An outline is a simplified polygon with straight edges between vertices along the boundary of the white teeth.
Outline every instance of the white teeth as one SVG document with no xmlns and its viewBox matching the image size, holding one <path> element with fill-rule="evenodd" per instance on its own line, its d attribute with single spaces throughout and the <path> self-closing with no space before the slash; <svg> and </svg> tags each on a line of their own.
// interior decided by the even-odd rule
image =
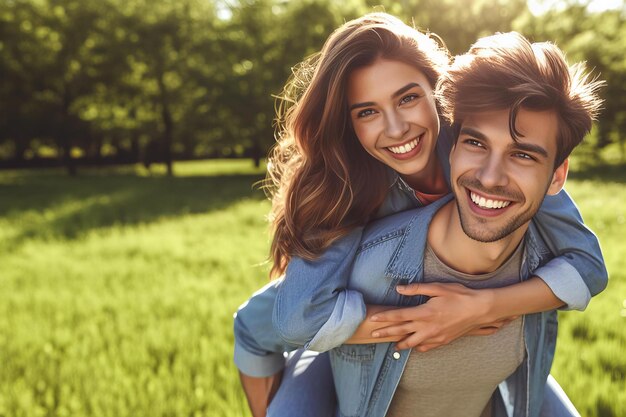
<svg viewBox="0 0 626 417">
<path fill-rule="evenodd" d="M 494 209 L 498 209 L 506 207 L 510 205 L 511 201 L 487 199 L 472 192 L 470 192 L 470 197 L 473 202 L 477 205 L 482 208 Z"/>
<path fill-rule="evenodd" d="M 395 154 L 402 154 L 407 153 L 414 149 L 417 145 L 421 139 L 421 136 L 406 144 L 398 146 L 389 147 L 386 149 L 388 149 Z"/>
</svg>

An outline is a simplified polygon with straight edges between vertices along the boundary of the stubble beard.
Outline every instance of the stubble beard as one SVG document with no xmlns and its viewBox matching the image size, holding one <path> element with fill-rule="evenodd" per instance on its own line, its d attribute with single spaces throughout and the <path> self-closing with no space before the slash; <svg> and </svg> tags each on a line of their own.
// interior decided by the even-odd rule
<svg viewBox="0 0 626 417">
<path fill-rule="evenodd" d="M 511 218 L 504 224 L 493 229 L 488 227 L 492 221 L 497 221 L 496 218 L 476 218 L 471 212 L 467 204 L 474 204 L 467 201 L 467 196 L 465 194 L 461 197 L 464 198 L 463 206 L 467 207 L 465 213 L 462 208 L 457 196 L 457 209 L 462 229 L 465 234 L 471 239 L 483 243 L 489 243 L 498 241 L 508 236 L 524 225 L 532 219 L 538 210 L 543 200 L 529 206 L 527 210 L 518 214 Z M 489 189 L 485 187 L 476 179 L 469 179 L 461 177 L 457 181 L 458 186 L 463 188 L 469 188 L 487 194 L 501 197 L 504 199 L 515 201 L 524 201 L 524 196 L 519 192 L 508 190 L 505 188 Z"/>
</svg>

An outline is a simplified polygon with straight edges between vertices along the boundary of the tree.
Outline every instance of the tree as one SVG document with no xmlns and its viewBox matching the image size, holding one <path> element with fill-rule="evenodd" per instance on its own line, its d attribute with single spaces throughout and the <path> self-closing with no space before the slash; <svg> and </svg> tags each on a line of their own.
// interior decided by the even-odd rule
<svg viewBox="0 0 626 417">
<path fill-rule="evenodd" d="M 578 2 L 571 2 L 563 9 L 549 11 L 539 16 L 534 16 L 529 13 L 520 17 L 514 26 L 535 41 L 553 41 L 566 52 L 570 62 L 586 61 L 588 69 L 592 70 L 595 75 L 606 81 L 606 87 L 600 92 L 605 101 L 598 122 L 597 139 L 594 145 L 596 151 L 612 143 L 620 143 L 622 150 L 622 158 L 626 158 L 626 139 L 623 134 L 626 127 L 626 58 L 623 53 L 626 37 L 626 23 L 623 10 L 609 10 L 602 12 L 591 12 L 587 4 Z"/>
</svg>

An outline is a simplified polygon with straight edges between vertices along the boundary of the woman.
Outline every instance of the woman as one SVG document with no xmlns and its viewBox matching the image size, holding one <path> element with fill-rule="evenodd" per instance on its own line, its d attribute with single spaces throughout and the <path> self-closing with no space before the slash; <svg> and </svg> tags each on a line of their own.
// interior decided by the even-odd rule
<svg viewBox="0 0 626 417">
<path fill-rule="evenodd" d="M 325 351 L 347 342 L 372 342 L 373 323 L 365 319 L 364 309 L 357 315 L 343 313 L 358 310 L 362 303 L 359 293 L 347 287 L 348 274 L 360 237 L 361 227 L 371 219 L 432 202 L 447 193 L 447 158 L 453 137 L 450 127 L 439 123 L 433 89 L 448 60 L 446 52 L 430 37 L 416 31 L 389 15 L 371 14 L 347 23 L 331 35 L 313 66 L 313 75 L 303 81 L 298 75 L 310 74 L 311 67 L 303 66 L 291 85 L 304 82 L 306 89 L 289 112 L 269 169 L 275 188 L 272 206 L 274 233 L 272 252 L 274 276 L 286 272 L 286 279 L 256 295 L 238 314 L 236 322 L 236 363 L 245 375 L 270 376 L 282 366 L 279 356 L 265 354 L 286 349 L 268 324 L 269 310 L 274 304 L 274 320 L 281 337 L 293 346 Z M 422 352 L 467 334 L 482 334 L 502 325 L 506 317 L 554 309 L 565 304 L 569 308 L 584 309 L 590 298 L 606 286 L 606 273 L 595 237 L 581 223 L 578 214 L 565 192 L 545 202 L 537 219 L 556 259 L 534 272 L 537 277 L 516 285 L 519 289 L 495 322 L 472 316 L 480 300 L 480 290 L 470 291 L 463 301 L 467 315 L 453 321 L 414 321 L 415 326 L 422 326 L 419 333 L 409 333 L 380 341 L 396 340 L 400 349 L 418 346 Z M 400 86 L 389 95 L 375 93 L 376 87 L 391 83 L 393 77 L 377 80 L 359 80 L 354 77 L 359 69 L 368 67 L 379 58 L 412 66 L 421 74 L 415 82 Z M 456 299 L 447 305 L 443 296 L 438 298 L 437 308 L 444 312 Z M 408 124 L 414 127 L 414 135 L 407 137 L 401 128 Z M 351 340 L 336 340 L 337 333 L 353 335 Z M 303 413 L 309 405 L 302 400 Z M 511 291 L 502 293 L 502 297 L 510 297 Z M 367 306 L 372 312 L 381 307 Z"/>
</svg>

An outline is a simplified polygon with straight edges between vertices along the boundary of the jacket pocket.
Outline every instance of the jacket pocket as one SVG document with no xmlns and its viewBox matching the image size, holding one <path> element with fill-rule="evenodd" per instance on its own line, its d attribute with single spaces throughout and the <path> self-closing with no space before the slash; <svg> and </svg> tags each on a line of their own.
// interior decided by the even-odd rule
<svg viewBox="0 0 626 417">
<path fill-rule="evenodd" d="M 367 394 L 371 376 L 372 366 L 375 350 L 375 345 L 371 344 L 365 345 L 342 345 L 332 350 L 330 355 L 333 371 L 333 375 L 338 401 L 340 415 L 346 417 L 353 417 L 362 416 L 366 406 Z"/>
</svg>

